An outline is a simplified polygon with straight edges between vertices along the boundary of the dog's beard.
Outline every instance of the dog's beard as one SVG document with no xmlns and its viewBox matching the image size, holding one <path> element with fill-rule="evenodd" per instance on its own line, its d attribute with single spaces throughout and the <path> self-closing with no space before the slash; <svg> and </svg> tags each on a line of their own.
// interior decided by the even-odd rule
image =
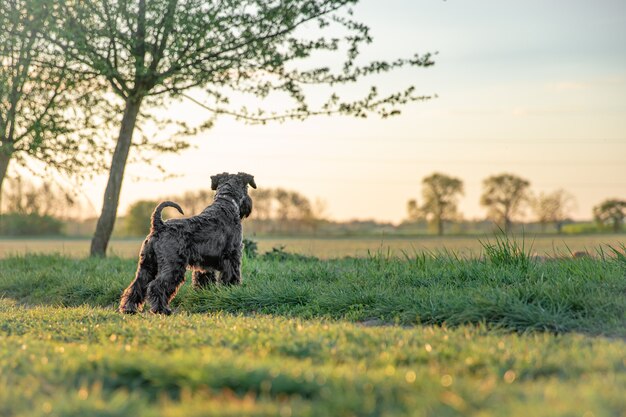
<svg viewBox="0 0 626 417">
<path fill-rule="evenodd" d="M 251 214 L 253 207 L 252 199 L 247 195 L 246 195 L 240 204 L 240 218 L 243 219 L 247 217 Z"/>
</svg>

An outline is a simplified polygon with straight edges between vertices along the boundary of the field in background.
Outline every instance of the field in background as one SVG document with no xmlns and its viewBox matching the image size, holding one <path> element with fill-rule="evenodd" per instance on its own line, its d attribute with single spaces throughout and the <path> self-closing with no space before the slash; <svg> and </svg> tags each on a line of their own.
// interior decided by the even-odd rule
<svg viewBox="0 0 626 417">
<path fill-rule="evenodd" d="M 482 248 L 479 240 L 493 239 L 489 236 L 479 237 L 417 237 L 405 238 L 393 237 L 323 238 L 252 238 L 258 242 L 260 253 L 269 251 L 273 248 L 284 246 L 284 251 L 314 256 L 325 259 L 349 256 L 367 256 L 368 252 L 391 251 L 394 255 L 402 256 L 402 251 L 412 254 L 416 251 L 437 251 L 448 250 L 467 256 L 480 254 Z M 602 235 L 562 236 L 525 236 L 524 241 L 526 249 L 539 256 L 570 256 L 572 252 L 587 251 L 594 254 L 601 245 L 617 246 L 626 243 L 626 234 L 606 234 Z M 41 253 L 45 254 L 56 253 L 69 256 L 82 257 L 88 254 L 90 241 L 86 239 L 60 239 L 0 239 L 0 258 L 27 253 Z M 137 256 L 142 240 L 138 239 L 111 240 L 109 253 L 124 258 L 133 258 Z"/>
</svg>

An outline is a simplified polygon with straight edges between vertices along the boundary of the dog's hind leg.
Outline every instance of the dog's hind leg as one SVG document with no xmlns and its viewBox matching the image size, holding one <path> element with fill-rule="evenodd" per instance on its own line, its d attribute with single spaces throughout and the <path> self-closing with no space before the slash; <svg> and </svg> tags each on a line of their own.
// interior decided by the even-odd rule
<svg viewBox="0 0 626 417">
<path fill-rule="evenodd" d="M 134 314 L 141 308 L 145 301 L 148 285 L 156 276 L 158 268 L 155 255 L 150 242 L 147 238 L 142 245 L 136 274 L 134 279 L 128 287 L 124 291 L 120 300 L 119 311 L 123 313 Z"/>
<path fill-rule="evenodd" d="M 147 296 L 151 306 L 150 311 L 157 314 L 171 314 L 171 310 L 169 306 L 170 301 L 174 298 L 179 288 L 184 282 L 186 267 L 185 263 L 180 262 L 180 259 L 159 262 L 159 271 L 156 278 L 149 284 Z"/>
<path fill-rule="evenodd" d="M 217 271 L 210 269 L 205 270 L 194 270 L 192 274 L 192 284 L 194 289 L 200 289 L 208 287 L 213 284 L 216 284 L 218 280 Z"/>
</svg>

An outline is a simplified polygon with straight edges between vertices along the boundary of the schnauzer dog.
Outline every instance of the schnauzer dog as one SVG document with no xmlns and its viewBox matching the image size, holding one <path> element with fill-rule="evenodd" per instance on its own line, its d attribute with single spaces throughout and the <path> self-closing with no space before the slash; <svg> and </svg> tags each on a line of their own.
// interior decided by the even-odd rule
<svg viewBox="0 0 626 417">
<path fill-rule="evenodd" d="M 151 218 L 151 229 L 142 246 L 135 278 L 122 294 L 119 311 L 125 313 L 136 313 L 148 298 L 151 313 L 171 314 L 170 303 L 184 279 L 186 268 L 193 269 L 193 286 L 198 289 L 219 281 L 217 276 L 224 285 L 241 284 L 242 229 L 241 220 L 249 216 L 252 210 L 252 201 L 247 192 L 247 185 L 257 188 L 253 176 L 245 173 L 231 174 L 223 173 L 211 177 L 213 190 L 217 190 L 213 203 L 196 216 L 182 219 L 172 219 L 164 222 L 161 217 L 161 210 L 166 207 L 174 207 L 183 215 L 182 207 L 171 201 L 161 202 L 155 209 Z"/>
</svg>

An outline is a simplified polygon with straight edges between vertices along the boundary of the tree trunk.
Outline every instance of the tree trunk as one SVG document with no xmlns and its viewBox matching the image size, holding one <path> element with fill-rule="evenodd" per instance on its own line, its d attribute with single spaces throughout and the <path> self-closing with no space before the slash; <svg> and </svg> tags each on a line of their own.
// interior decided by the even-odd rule
<svg viewBox="0 0 626 417">
<path fill-rule="evenodd" d="M 8 167 L 11 159 L 11 153 L 5 153 L 4 151 L 0 150 L 0 196 L 1 194 L 4 180 L 8 171 Z"/>
<path fill-rule="evenodd" d="M 615 233 L 619 233 L 621 228 L 622 219 L 616 217 L 614 218 L 613 219 L 613 232 Z"/>
<path fill-rule="evenodd" d="M 511 220 L 507 217 L 505 217 L 504 220 L 504 231 L 507 235 L 510 233 L 512 224 Z"/>
<path fill-rule="evenodd" d="M 443 230 L 444 226 L 443 224 L 443 220 L 440 216 L 437 221 L 438 236 L 443 236 Z"/>
<path fill-rule="evenodd" d="M 90 255 L 103 257 L 106 256 L 106 252 L 115 222 L 124 172 L 130 148 L 132 141 L 132 137 L 140 107 L 142 99 L 131 99 L 127 99 L 124 113 L 116 146 L 112 159 L 107 187 L 106 187 L 102 209 L 91 244 Z"/>
<path fill-rule="evenodd" d="M 8 153 L 0 150 L 0 217 L 2 214 L 2 199 L 3 183 L 5 178 L 8 171 L 8 167 L 11 159 L 12 153 Z"/>
</svg>

